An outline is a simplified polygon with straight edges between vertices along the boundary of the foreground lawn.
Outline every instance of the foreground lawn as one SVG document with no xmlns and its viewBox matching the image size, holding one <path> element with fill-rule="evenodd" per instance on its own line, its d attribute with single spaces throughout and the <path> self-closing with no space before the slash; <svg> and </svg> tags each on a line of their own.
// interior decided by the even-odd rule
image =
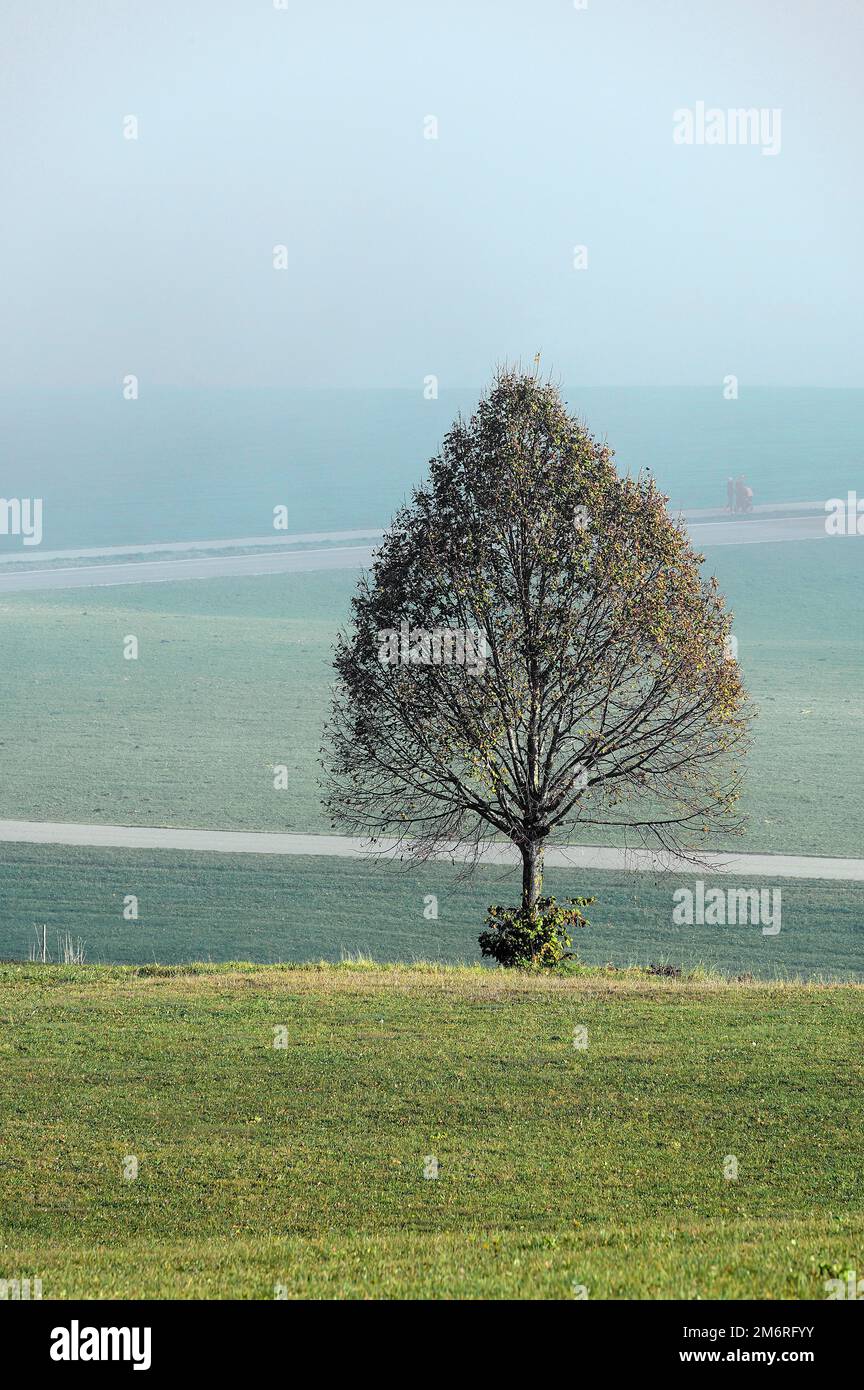
<svg viewBox="0 0 864 1390">
<path fill-rule="evenodd" d="M 45 1297 L 275 1297 L 400 1297 L 572 1298 L 574 1283 L 594 1298 L 822 1298 L 824 1279 L 847 1268 L 864 1269 L 862 1027 L 864 987 L 852 985 L 744 984 L 597 973 L 553 982 L 479 969 L 340 967 L 42 967 L 0 967 L 0 1278 L 42 1277 Z M 738 1159 L 738 1181 L 723 1177 L 728 1156 Z M 429 1155 L 438 1159 L 438 1179 L 423 1177 Z M 578 1026 L 588 1028 L 586 1050 L 573 1047 Z"/>
</svg>

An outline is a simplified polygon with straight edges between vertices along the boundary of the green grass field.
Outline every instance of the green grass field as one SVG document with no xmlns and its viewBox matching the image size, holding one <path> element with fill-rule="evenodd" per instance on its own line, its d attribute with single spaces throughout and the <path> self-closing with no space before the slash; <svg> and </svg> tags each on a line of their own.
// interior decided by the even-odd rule
<svg viewBox="0 0 864 1390">
<path fill-rule="evenodd" d="M 411 867 L 326 857 L 260 856 L 0 844 L 0 958 L 25 959 L 34 940 L 33 924 L 46 923 L 51 951 L 58 933 L 68 931 L 83 940 L 90 963 L 134 963 L 245 959 L 266 962 L 329 959 L 360 952 L 379 961 L 433 959 L 454 963 L 480 961 L 478 938 L 489 903 L 512 900 L 518 886 L 514 874 L 486 866 L 466 881 L 445 863 Z M 559 898 L 595 894 L 597 901 L 589 911 L 590 927 L 579 933 L 574 944 L 585 962 L 623 966 L 663 963 L 772 977 L 864 978 L 864 916 L 860 883 L 781 880 L 782 922 L 779 936 L 763 936 L 758 926 L 678 926 L 672 922 L 673 890 L 688 881 L 677 876 L 557 870 L 548 870 L 545 886 Z M 125 921 L 121 910 L 127 893 L 139 898 L 139 920 Z M 763 888 L 766 880 L 736 878 L 735 886 Z M 424 916 L 429 894 L 437 899 L 438 918 Z M 728 880 L 705 878 L 707 885 L 728 886 Z"/>
<path fill-rule="evenodd" d="M 229 967 L 186 969 L 0 967 L 2 1146 L 0 1157 L 0 1277 L 42 1277 L 44 1297 L 272 1298 L 280 1284 L 290 1298 L 571 1298 L 578 1284 L 593 1298 L 824 1298 L 824 1279 L 864 1264 L 864 1093 L 860 1047 L 864 993 L 859 986 L 727 984 L 598 974 L 562 980 L 477 970 Z M 439 1163 L 437 1179 L 423 1177 L 429 1155 Z M 587 1049 L 573 1047 L 578 1026 L 587 1028 Z"/>
<path fill-rule="evenodd" d="M 308 830 L 325 826 L 318 802 L 316 760 L 330 679 L 329 652 L 351 581 L 344 573 L 157 584 L 9 597 L 0 610 L 7 652 L 13 657 L 0 668 L 0 696 L 11 733 L 0 748 L 3 769 L 0 814 L 11 817 L 88 822 Z M 289 767 L 291 789 L 274 791 L 273 766 Z M 131 633 L 139 639 L 139 659 L 123 659 L 123 639 Z"/>
<path fill-rule="evenodd" d="M 333 637 L 347 615 L 354 575 L 340 571 L 6 596 L 0 610 L 6 659 L 0 668 L 0 693 L 7 731 L 0 742 L 0 817 L 296 831 L 329 830 L 319 802 L 317 756 L 327 707 Z M 864 822 L 857 751 L 864 742 L 864 637 L 859 610 L 864 568 L 864 547 L 836 542 L 717 547 L 708 554 L 707 569 L 716 572 L 734 610 L 741 665 L 759 711 L 744 808 L 750 822 L 745 838 L 726 844 L 759 852 L 859 855 Z M 128 633 L 139 638 L 139 660 L 123 660 L 122 643 Z M 290 788 L 274 790 L 273 766 L 289 767 Z M 585 829 L 580 841 L 610 842 L 615 832 Z"/>
</svg>

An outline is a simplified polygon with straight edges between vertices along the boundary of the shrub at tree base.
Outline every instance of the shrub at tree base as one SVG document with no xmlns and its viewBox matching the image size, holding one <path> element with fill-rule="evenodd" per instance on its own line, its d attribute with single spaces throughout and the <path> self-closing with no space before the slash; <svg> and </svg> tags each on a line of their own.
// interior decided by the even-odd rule
<svg viewBox="0 0 864 1390">
<path fill-rule="evenodd" d="M 576 953 L 569 949 L 572 945 L 571 928 L 585 928 L 589 923 L 582 910 L 595 901 L 593 897 L 571 898 L 559 905 L 552 896 L 537 898 L 534 910 L 526 910 L 522 907 L 508 907 L 490 906 L 487 915 L 487 929 L 480 934 L 479 941 L 483 955 L 493 957 L 501 966 L 537 969 L 555 969 L 566 961 L 576 961 Z"/>
</svg>

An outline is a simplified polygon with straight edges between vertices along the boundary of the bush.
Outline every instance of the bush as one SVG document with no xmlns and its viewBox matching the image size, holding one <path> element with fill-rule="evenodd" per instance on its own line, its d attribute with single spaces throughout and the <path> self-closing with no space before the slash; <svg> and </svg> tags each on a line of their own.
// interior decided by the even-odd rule
<svg viewBox="0 0 864 1390">
<path fill-rule="evenodd" d="M 571 928 L 584 928 L 589 922 L 581 910 L 595 901 L 593 897 L 568 899 L 559 906 L 553 897 L 538 898 L 534 911 L 528 912 L 519 907 L 489 906 L 486 929 L 478 937 L 482 954 L 493 958 L 501 965 L 508 968 L 555 969 L 578 958 L 575 952 L 568 949 L 572 946 Z"/>
</svg>

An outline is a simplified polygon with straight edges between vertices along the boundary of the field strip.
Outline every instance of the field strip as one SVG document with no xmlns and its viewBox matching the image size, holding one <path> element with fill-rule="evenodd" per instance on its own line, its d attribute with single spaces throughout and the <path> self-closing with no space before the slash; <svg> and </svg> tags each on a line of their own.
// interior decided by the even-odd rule
<svg viewBox="0 0 864 1390">
<path fill-rule="evenodd" d="M 25 592 L 239 576 L 251 576 L 348 568 L 358 570 L 370 564 L 374 546 L 364 545 L 237 555 L 196 555 L 192 557 L 153 561 L 128 561 L 124 563 L 49 569 L 0 572 L 0 593 Z M 730 519 L 690 525 L 690 535 L 695 545 L 704 546 L 826 539 L 823 516 L 797 516 L 772 519 Z M 3 551 L 4 560 L 22 558 Z M 218 542 L 221 548 L 231 542 Z"/>
<path fill-rule="evenodd" d="M 335 835 L 226 831 L 186 828 L 150 827 L 0 820 L 0 842 L 158 850 L 178 850 L 241 854 L 367 858 L 371 856 L 398 857 L 397 841 L 382 838 L 373 851 L 367 840 Z M 547 867 L 628 871 L 720 874 L 792 879 L 864 881 L 864 859 L 752 853 L 700 853 L 698 864 L 652 850 L 586 846 L 553 846 L 546 849 L 545 862 Z M 508 844 L 486 844 L 478 857 L 480 863 L 503 866 L 519 864 L 518 852 Z M 434 857 L 441 861 L 464 862 L 471 856 L 465 846 L 454 845 Z"/>
</svg>

